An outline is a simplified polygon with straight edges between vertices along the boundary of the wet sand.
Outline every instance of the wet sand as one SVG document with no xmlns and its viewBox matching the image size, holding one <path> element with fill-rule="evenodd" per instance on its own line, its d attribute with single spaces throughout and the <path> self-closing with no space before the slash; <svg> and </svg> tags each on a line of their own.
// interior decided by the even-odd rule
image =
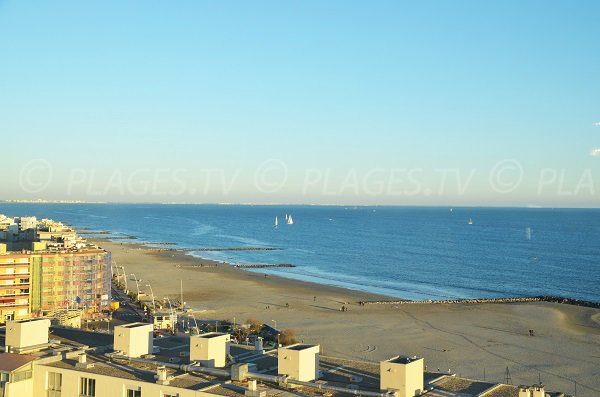
<svg viewBox="0 0 600 397">
<path fill-rule="evenodd" d="M 112 252 L 113 260 L 141 279 L 140 290 L 150 293 L 146 284 L 151 283 L 156 300 L 167 296 L 172 300 L 179 300 L 180 280 L 183 280 L 183 294 L 188 306 L 201 311 L 196 317 L 200 319 L 234 320 L 243 322 L 250 317 L 281 328 L 292 328 L 303 342 L 321 344 L 324 354 L 351 359 L 379 361 L 400 354 L 423 356 L 430 369 L 450 370 L 463 376 L 484 379 L 490 381 L 503 382 L 507 366 L 514 384 L 536 384 L 539 376 L 549 389 L 573 393 L 576 380 L 578 396 L 600 396 L 600 309 L 544 302 L 413 305 L 358 305 L 359 301 L 396 299 L 379 295 L 287 279 L 244 270 L 206 260 L 201 260 L 177 251 L 155 251 L 130 242 L 124 243 L 97 240 L 98 244 Z M 135 284 L 132 277 L 128 287 L 135 292 Z M 349 309 L 345 313 L 340 310 L 343 305 Z M 536 336 L 528 336 L 531 328 Z"/>
</svg>

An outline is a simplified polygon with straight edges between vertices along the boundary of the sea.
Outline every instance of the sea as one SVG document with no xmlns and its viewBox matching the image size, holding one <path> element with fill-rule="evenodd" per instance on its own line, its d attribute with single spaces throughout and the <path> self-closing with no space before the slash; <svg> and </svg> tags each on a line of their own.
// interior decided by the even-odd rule
<svg viewBox="0 0 600 397">
<path fill-rule="evenodd" d="M 278 248 L 278 250 L 190 251 L 190 255 L 236 264 L 291 264 L 295 266 L 252 270 L 284 277 L 381 294 L 403 299 L 422 300 L 517 297 L 551 295 L 600 302 L 600 209 L 503 208 L 347 206 L 110 204 L 66 204 L 0 203 L 0 213 L 9 216 L 27 216 L 48 217 L 79 228 L 111 232 L 110 237 L 134 236 L 138 239 L 121 241 L 173 242 L 178 245 L 155 245 L 172 248 Z M 294 223 L 290 226 L 285 222 L 286 214 L 293 216 Z M 276 216 L 280 225 L 274 227 Z"/>
</svg>

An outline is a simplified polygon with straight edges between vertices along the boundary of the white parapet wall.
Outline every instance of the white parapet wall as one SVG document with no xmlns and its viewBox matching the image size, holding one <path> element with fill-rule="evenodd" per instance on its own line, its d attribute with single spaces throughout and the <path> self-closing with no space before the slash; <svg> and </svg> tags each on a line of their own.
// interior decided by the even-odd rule
<svg viewBox="0 0 600 397">
<path fill-rule="evenodd" d="M 320 349 L 320 345 L 297 344 L 278 348 L 278 375 L 286 375 L 293 379 L 301 381 L 312 381 L 318 379 L 319 375 L 319 364 L 320 360 L 319 355 Z"/>
<path fill-rule="evenodd" d="M 134 358 L 153 353 L 152 352 L 153 346 L 153 325 L 139 322 L 116 326 L 114 327 L 114 350 L 117 352 L 121 352 L 125 356 Z"/>
<path fill-rule="evenodd" d="M 380 389 L 383 391 L 392 391 L 398 397 L 411 397 L 418 396 L 424 392 L 424 358 L 403 356 L 396 356 L 396 357 L 380 362 Z"/>
<path fill-rule="evenodd" d="M 5 346 L 10 349 L 21 349 L 48 344 L 49 339 L 48 334 L 50 323 L 50 319 L 27 319 L 25 320 L 7 321 L 6 328 Z"/>
<path fill-rule="evenodd" d="M 202 365 L 208 367 L 225 367 L 227 358 L 230 352 L 230 335 L 228 334 L 216 332 L 211 332 L 205 334 L 195 335 L 190 337 L 190 361 L 197 361 Z"/>
<path fill-rule="evenodd" d="M 545 397 L 545 391 L 544 386 L 540 384 L 541 385 L 525 386 L 523 385 L 519 386 L 519 397 Z"/>
</svg>

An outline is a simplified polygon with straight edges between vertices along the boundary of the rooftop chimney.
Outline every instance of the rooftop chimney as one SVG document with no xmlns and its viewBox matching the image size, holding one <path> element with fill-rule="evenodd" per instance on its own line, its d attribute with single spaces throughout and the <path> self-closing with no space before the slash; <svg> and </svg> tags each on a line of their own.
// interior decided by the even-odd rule
<svg viewBox="0 0 600 397">
<path fill-rule="evenodd" d="M 78 355 L 78 361 L 76 364 L 76 368 L 86 369 L 91 368 L 93 367 L 93 363 L 88 363 L 87 360 L 87 354 L 85 353 L 81 353 L 83 354 Z"/>
<path fill-rule="evenodd" d="M 156 374 L 157 382 L 155 383 L 163 385 L 168 385 L 170 381 L 168 378 L 168 374 L 167 370 L 165 366 L 161 366 L 157 367 L 157 376 Z"/>
</svg>

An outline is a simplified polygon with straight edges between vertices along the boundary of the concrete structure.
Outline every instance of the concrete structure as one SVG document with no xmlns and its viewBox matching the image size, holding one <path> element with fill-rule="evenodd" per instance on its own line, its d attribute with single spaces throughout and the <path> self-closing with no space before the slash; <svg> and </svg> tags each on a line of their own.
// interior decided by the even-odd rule
<svg viewBox="0 0 600 397">
<path fill-rule="evenodd" d="M 50 320 L 46 319 L 34 319 L 30 320 L 20 320 L 7 322 L 6 329 L 5 349 L 8 353 L 12 351 L 21 352 L 29 349 L 33 350 L 37 347 L 38 348 L 46 347 L 49 340 L 48 334 L 50 325 Z"/>
<path fill-rule="evenodd" d="M 81 328 L 82 320 L 82 310 L 61 310 L 56 313 L 55 318 L 59 325 L 67 327 L 76 328 Z"/>
<path fill-rule="evenodd" d="M 380 362 L 380 389 L 383 391 L 392 391 L 398 397 L 411 397 L 418 396 L 424 392 L 424 358 L 403 356 L 397 356 L 388 360 Z"/>
<path fill-rule="evenodd" d="M 224 333 L 212 332 L 210 333 L 195 335 L 190 337 L 190 361 L 197 361 L 203 366 L 216 368 L 225 366 L 227 361 L 227 357 L 230 353 L 230 335 Z"/>
<path fill-rule="evenodd" d="M 142 323 L 138 322 L 114 327 L 114 350 L 120 352 L 125 356 L 134 358 L 146 355 L 151 354 L 153 349 L 153 328 L 152 324 Z"/>
<path fill-rule="evenodd" d="M 263 338 L 259 336 L 259 337 L 256 338 L 254 345 L 254 351 L 260 354 L 264 354 Z"/>
<path fill-rule="evenodd" d="M 286 375 L 293 379 L 301 381 L 310 381 L 318 379 L 319 375 L 319 367 L 320 359 L 319 355 L 320 349 L 320 345 L 297 344 L 278 348 L 278 374 L 282 375 Z"/>
<path fill-rule="evenodd" d="M 153 324 L 155 329 L 166 329 L 173 330 L 174 326 L 177 322 L 177 314 L 174 312 L 161 312 L 153 314 Z"/>
<path fill-rule="evenodd" d="M 545 391 L 544 387 L 541 383 L 540 385 L 526 386 L 522 386 L 524 385 L 519 386 L 519 397 L 545 397 Z"/>
</svg>

